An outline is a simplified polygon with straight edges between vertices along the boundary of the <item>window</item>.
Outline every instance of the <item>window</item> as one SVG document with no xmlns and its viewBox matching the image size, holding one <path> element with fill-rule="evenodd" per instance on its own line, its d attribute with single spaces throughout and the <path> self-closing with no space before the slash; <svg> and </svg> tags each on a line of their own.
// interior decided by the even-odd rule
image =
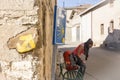
<svg viewBox="0 0 120 80">
<path fill-rule="evenodd" d="M 68 23 L 69 23 L 68 19 L 67 22 Z"/>
<path fill-rule="evenodd" d="M 104 24 L 101 24 L 100 28 L 101 26 L 101 35 L 104 35 Z"/>
<path fill-rule="evenodd" d="M 115 0 L 109 0 L 110 6 L 111 7 L 113 7 L 114 1 Z"/>
<path fill-rule="evenodd" d="M 110 26 L 108 28 L 108 33 L 113 33 L 114 27 L 114 21 L 110 21 Z"/>
<path fill-rule="evenodd" d="M 113 31 L 114 29 L 114 22 L 112 20 L 110 23 L 110 27 L 111 27 Z"/>
<path fill-rule="evenodd" d="M 120 17 L 119 19 L 119 28 L 120 26 Z"/>
<path fill-rule="evenodd" d="M 78 26 L 76 30 L 76 40 L 79 41 L 80 39 L 80 26 Z"/>
</svg>

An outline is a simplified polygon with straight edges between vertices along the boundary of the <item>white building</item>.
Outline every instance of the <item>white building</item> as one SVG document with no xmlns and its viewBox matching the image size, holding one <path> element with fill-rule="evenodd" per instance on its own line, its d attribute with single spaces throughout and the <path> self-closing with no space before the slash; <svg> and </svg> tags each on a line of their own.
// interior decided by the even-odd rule
<svg viewBox="0 0 120 80">
<path fill-rule="evenodd" d="M 67 17 L 66 21 L 67 19 L 66 26 L 66 40 L 65 38 L 66 44 L 74 43 L 79 42 L 80 42 L 80 38 L 81 40 L 80 35 L 80 18 L 81 20 L 79 13 L 83 12 L 85 10 L 92 5 L 87 4 L 85 5 L 81 5 L 77 7 L 71 8 L 66 8 L 67 14 L 67 15 L 66 19 Z"/>
<path fill-rule="evenodd" d="M 80 14 L 81 18 L 80 27 L 81 27 L 80 31 L 81 41 L 83 42 L 87 40 L 88 38 L 92 38 L 96 46 L 97 45 L 102 44 L 103 42 L 109 34 L 110 33 L 112 33 L 114 29 L 120 30 L 120 0 L 102 0 L 102 1 L 95 5 L 89 8 L 81 13 Z M 117 37 L 120 37 L 120 35 L 117 35 L 116 37 L 116 41 L 119 41 L 120 39 Z"/>
</svg>

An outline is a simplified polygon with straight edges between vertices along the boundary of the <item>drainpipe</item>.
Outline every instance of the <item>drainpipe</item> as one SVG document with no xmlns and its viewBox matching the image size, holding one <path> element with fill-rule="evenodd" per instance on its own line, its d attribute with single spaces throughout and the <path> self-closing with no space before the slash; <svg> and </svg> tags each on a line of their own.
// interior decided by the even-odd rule
<svg viewBox="0 0 120 80">
<path fill-rule="evenodd" d="M 56 43 L 55 45 L 53 41 L 54 46 L 53 44 L 53 51 L 52 58 L 52 62 L 51 75 L 51 80 L 55 80 L 55 75 L 56 63 L 56 56 L 57 50 L 57 46 Z M 55 30 L 56 20 L 57 8 L 57 0 L 55 0 L 55 4 L 54 9 L 55 10 L 54 13 L 54 28 Z"/>
</svg>

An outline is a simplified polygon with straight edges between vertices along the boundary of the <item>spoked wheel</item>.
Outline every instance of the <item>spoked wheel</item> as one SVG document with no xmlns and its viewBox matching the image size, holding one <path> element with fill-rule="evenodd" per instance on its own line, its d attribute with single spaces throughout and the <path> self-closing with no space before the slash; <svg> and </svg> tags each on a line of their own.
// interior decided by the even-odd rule
<svg viewBox="0 0 120 80">
<path fill-rule="evenodd" d="M 74 70 L 70 70 L 72 71 L 66 71 L 63 76 L 63 80 L 83 80 L 83 76 L 82 76 L 81 72 Z"/>
</svg>

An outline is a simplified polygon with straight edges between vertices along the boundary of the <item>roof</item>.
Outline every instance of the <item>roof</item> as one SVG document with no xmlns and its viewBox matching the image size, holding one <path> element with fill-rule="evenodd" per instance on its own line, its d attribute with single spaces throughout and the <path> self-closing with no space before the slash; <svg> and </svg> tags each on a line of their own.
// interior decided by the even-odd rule
<svg viewBox="0 0 120 80">
<path fill-rule="evenodd" d="M 65 8 L 65 10 L 72 10 L 70 17 L 71 18 L 75 15 L 73 14 L 80 15 L 78 14 L 82 12 L 93 5 L 90 4 L 86 4 L 82 5 L 73 7 Z"/>
<path fill-rule="evenodd" d="M 105 2 L 107 0 L 103 0 L 98 3 L 87 9 L 79 14 L 81 16 L 85 14 L 98 6 Z"/>
<path fill-rule="evenodd" d="M 88 8 L 92 6 L 91 4 L 86 4 L 82 5 L 73 7 L 65 8 L 67 10 L 80 9 L 84 9 Z"/>
</svg>

